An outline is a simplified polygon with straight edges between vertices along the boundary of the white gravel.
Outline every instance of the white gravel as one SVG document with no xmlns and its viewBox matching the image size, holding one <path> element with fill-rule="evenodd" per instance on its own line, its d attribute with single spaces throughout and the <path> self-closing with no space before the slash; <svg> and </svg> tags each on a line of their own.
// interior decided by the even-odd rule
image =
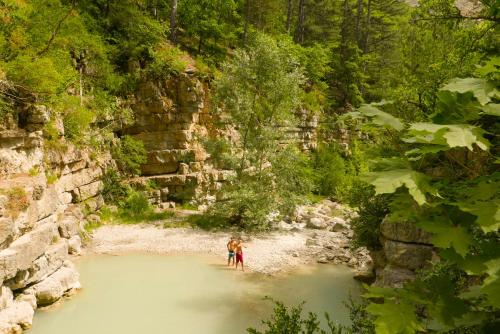
<svg viewBox="0 0 500 334">
<path fill-rule="evenodd" d="M 87 247 L 87 253 L 120 255 L 120 254 L 145 252 L 159 254 L 198 254 L 218 256 L 223 261 L 227 261 L 227 253 L 226 244 L 231 236 L 231 232 L 210 232 L 185 228 L 162 228 L 143 224 L 145 225 L 110 225 L 101 227 L 93 232 L 93 236 Z M 264 234 L 243 236 L 244 244 L 244 258 L 246 270 L 268 274 L 274 274 L 285 271 L 312 261 L 313 257 L 307 250 L 306 241 L 309 237 L 306 231 L 300 232 L 272 232 Z"/>
</svg>

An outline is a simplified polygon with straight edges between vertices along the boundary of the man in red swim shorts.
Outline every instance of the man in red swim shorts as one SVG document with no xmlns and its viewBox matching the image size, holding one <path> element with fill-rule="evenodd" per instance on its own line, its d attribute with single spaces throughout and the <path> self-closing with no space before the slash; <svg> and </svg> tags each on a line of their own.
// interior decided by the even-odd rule
<svg viewBox="0 0 500 334">
<path fill-rule="evenodd" d="M 238 268 L 238 264 L 241 263 L 242 272 L 243 270 L 244 272 L 243 255 L 243 250 L 242 252 L 243 244 L 242 239 L 239 239 L 239 240 L 236 246 L 236 269 Z"/>
</svg>

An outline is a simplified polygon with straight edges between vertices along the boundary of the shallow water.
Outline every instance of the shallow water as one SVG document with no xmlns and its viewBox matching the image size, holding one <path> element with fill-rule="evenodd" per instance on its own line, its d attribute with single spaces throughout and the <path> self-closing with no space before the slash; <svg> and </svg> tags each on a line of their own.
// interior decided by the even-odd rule
<svg viewBox="0 0 500 334">
<path fill-rule="evenodd" d="M 351 294 L 357 295 L 359 287 L 348 268 L 341 266 L 325 265 L 303 268 L 285 277 L 268 277 L 263 275 L 237 272 L 228 268 L 222 263 L 215 263 L 213 258 L 190 256 L 128 255 L 88 257 L 83 259 L 77 264 L 84 289 L 71 299 L 44 310 L 38 310 L 30 334 L 165 334 L 169 333 L 182 334 L 200 333 L 205 334 L 244 333 L 249 326 L 259 326 L 260 320 L 269 316 L 273 305 L 262 298 L 266 295 L 288 303 L 298 303 L 307 299 L 305 310 L 322 314 L 327 310 L 332 318 L 342 323 L 348 323 L 348 312 L 341 303 Z"/>
</svg>

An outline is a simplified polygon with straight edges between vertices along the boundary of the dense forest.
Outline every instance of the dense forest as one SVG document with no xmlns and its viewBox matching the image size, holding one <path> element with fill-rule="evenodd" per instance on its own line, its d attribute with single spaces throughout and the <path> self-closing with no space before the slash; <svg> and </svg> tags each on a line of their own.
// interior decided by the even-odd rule
<svg viewBox="0 0 500 334">
<path fill-rule="evenodd" d="M 210 228 L 230 227 L 247 230 L 270 230 L 270 215 L 287 220 L 298 205 L 328 197 L 357 209 L 359 215 L 353 220 L 355 247 L 380 248 L 380 225 L 384 219 L 409 224 L 432 234 L 432 243 L 439 254 L 415 279 L 400 288 L 367 286 L 362 301 L 351 304 L 353 323 L 349 329 L 330 323 L 330 333 L 494 333 L 500 329 L 500 184 L 499 161 L 500 72 L 499 39 L 500 8 L 498 0 L 465 1 L 439 0 L 155 0 L 0 0 L 0 128 L 11 122 L 25 123 L 24 105 L 43 104 L 54 112 L 42 131 L 49 149 L 63 150 L 67 142 L 99 152 L 110 151 L 117 164 L 105 174 L 105 199 L 119 206 L 120 214 L 146 216 L 154 214 L 146 197 L 127 180 L 140 174 L 146 155 L 143 143 L 122 131 L 134 122 L 133 99 L 143 81 L 156 82 L 191 72 L 211 90 L 209 110 L 220 118 L 219 129 L 236 132 L 237 141 L 218 136 L 203 142 L 215 166 L 234 171 L 231 181 L 224 185 L 204 214 L 191 223 Z M 321 333 L 315 314 L 302 319 L 300 308 L 289 308 L 277 302 L 274 317 L 266 323 L 266 333 Z M 304 151 L 288 140 L 287 129 L 299 124 L 298 112 L 318 120 L 318 146 Z"/>
</svg>

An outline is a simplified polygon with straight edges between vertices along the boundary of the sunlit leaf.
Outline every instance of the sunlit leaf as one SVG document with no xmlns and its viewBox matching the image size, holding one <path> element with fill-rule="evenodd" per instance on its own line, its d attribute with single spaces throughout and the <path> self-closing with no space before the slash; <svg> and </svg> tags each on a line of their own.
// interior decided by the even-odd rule
<svg viewBox="0 0 500 334">
<path fill-rule="evenodd" d="M 384 112 L 377 108 L 373 105 L 369 104 L 365 104 L 358 108 L 358 112 L 362 115 L 371 119 L 373 123 L 379 125 L 384 126 L 388 126 L 395 129 L 395 130 L 400 131 L 404 129 L 404 124 L 397 118 L 388 113 Z"/>
<path fill-rule="evenodd" d="M 432 220 L 423 220 L 417 225 L 428 232 L 433 233 L 432 241 L 435 246 L 444 249 L 452 247 L 463 257 L 467 254 L 469 246 L 472 242 L 472 239 L 467 230 L 461 226 L 454 226 L 451 221 L 448 220 L 443 217 L 437 217 Z"/>
<path fill-rule="evenodd" d="M 489 82 L 485 79 L 479 78 L 467 78 L 463 79 L 457 78 L 452 80 L 440 90 L 442 90 L 461 93 L 472 92 L 478 101 L 483 105 L 487 104 L 491 101 L 491 97 L 498 93 L 495 88 L 493 84 Z"/>
<path fill-rule="evenodd" d="M 442 125 L 430 123 L 415 123 L 410 126 L 407 137 L 403 139 L 405 142 L 412 143 L 428 144 L 442 146 L 446 145 L 450 148 L 459 147 L 466 147 L 472 151 L 474 144 L 483 150 L 488 150 L 490 143 L 483 136 L 485 131 L 478 127 L 465 124 L 455 125 Z"/>
<path fill-rule="evenodd" d="M 428 193 L 438 195 L 434 188 L 432 188 L 428 182 L 427 177 L 423 174 L 410 169 L 396 169 L 388 171 L 366 173 L 363 178 L 374 186 L 377 194 L 394 193 L 399 188 L 405 186 L 418 204 L 421 205 L 426 202 L 426 194 Z"/>
<path fill-rule="evenodd" d="M 394 334 L 396 333 L 407 334 L 417 333 L 416 332 L 424 329 L 422 327 L 419 323 L 415 313 L 415 306 L 405 303 L 401 303 L 397 304 L 393 302 L 386 301 L 384 304 L 377 304 L 373 303 L 367 306 L 366 310 L 368 312 L 376 317 L 375 324 L 376 334 Z"/>
<path fill-rule="evenodd" d="M 491 103 L 486 105 L 482 108 L 483 112 L 482 114 L 490 115 L 495 116 L 500 116 L 500 104 L 497 104 Z"/>
<path fill-rule="evenodd" d="M 485 279 L 481 290 L 487 297 L 489 304 L 497 308 L 500 308 L 500 259 L 496 259 L 486 263 L 487 268 L 488 268 L 487 272 L 489 276 Z"/>
</svg>

